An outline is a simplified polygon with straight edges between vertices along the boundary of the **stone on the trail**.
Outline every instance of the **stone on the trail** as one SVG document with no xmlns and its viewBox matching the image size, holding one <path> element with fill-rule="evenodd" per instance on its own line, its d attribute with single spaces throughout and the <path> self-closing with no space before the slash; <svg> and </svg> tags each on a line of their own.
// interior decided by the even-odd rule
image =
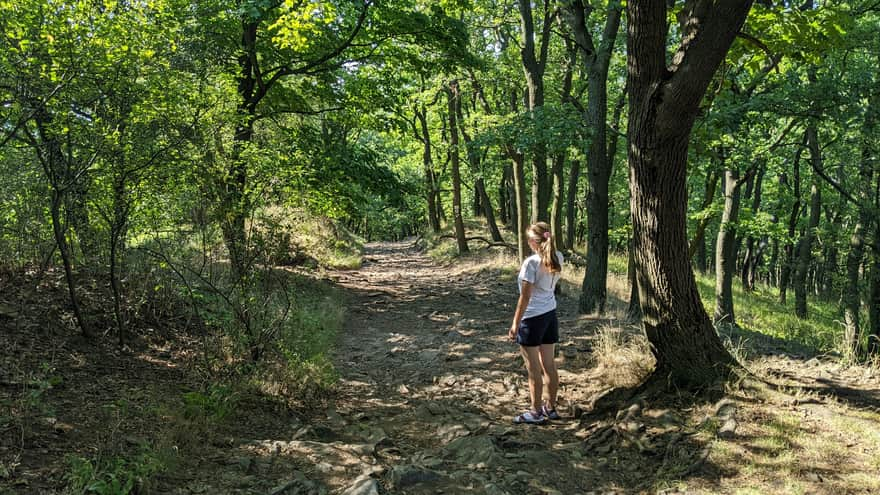
<svg viewBox="0 0 880 495">
<path fill-rule="evenodd" d="M 295 473 L 295 478 L 281 485 L 277 486 L 270 491 L 268 495 L 316 495 L 324 492 L 316 483 L 306 478 L 304 474 L 300 472 Z"/>
<path fill-rule="evenodd" d="M 443 444 L 447 444 L 456 439 L 470 434 L 470 430 L 463 425 L 456 423 L 457 424 L 445 425 L 441 425 L 437 430 L 437 438 L 439 438 Z"/>
<path fill-rule="evenodd" d="M 481 493 L 488 495 L 508 495 L 509 492 L 502 489 L 493 483 L 489 483 L 484 485 L 480 488 Z"/>
<path fill-rule="evenodd" d="M 441 477 L 439 473 L 420 466 L 410 465 L 396 466 L 392 469 L 390 476 L 391 485 L 394 490 L 398 490 L 425 482 L 437 481 Z"/>
<path fill-rule="evenodd" d="M 717 432 L 718 437 L 726 439 L 733 438 L 737 427 L 737 423 L 735 419 L 729 416 L 724 422 Z"/>
<path fill-rule="evenodd" d="M 716 403 L 715 408 L 715 415 L 720 418 L 726 418 L 732 415 L 735 411 L 736 407 L 736 403 L 732 400 L 728 398 L 725 398 Z"/>
<path fill-rule="evenodd" d="M 438 359 L 440 354 L 439 350 L 427 349 L 420 352 L 418 357 L 419 362 L 423 364 L 427 364 Z"/>
<path fill-rule="evenodd" d="M 368 476 L 361 476 L 354 481 L 352 485 L 343 492 L 342 495 L 378 495 L 379 493 L 378 481 Z"/>
<path fill-rule="evenodd" d="M 466 466 L 479 469 L 501 464 L 503 459 L 491 439 L 486 436 L 469 436 L 459 438 L 451 442 L 444 450 L 444 457 Z"/>
<path fill-rule="evenodd" d="M 814 472 L 808 472 L 807 474 L 806 472 L 806 477 L 809 481 L 814 482 L 822 482 L 824 481 L 822 477 L 818 474 Z"/>
<path fill-rule="evenodd" d="M 434 416 L 438 416 L 446 414 L 446 409 L 441 403 L 430 401 L 425 404 L 425 408 L 427 409 L 428 413 Z"/>
<path fill-rule="evenodd" d="M 398 393 L 403 394 L 401 395 L 406 395 L 410 393 L 409 389 L 407 388 L 405 384 L 400 384 L 397 389 Z"/>
</svg>

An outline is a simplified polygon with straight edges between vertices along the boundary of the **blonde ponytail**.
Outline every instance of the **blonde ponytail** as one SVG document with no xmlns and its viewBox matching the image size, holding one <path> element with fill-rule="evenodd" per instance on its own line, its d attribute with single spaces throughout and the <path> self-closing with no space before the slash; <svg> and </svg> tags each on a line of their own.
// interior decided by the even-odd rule
<svg viewBox="0 0 880 495">
<path fill-rule="evenodd" d="M 555 246 L 555 241 L 551 233 L 549 224 L 543 222 L 539 222 L 530 226 L 527 230 L 527 235 L 538 243 L 538 253 L 541 259 L 541 263 L 550 273 L 556 273 L 561 271 L 561 267 Z"/>
</svg>

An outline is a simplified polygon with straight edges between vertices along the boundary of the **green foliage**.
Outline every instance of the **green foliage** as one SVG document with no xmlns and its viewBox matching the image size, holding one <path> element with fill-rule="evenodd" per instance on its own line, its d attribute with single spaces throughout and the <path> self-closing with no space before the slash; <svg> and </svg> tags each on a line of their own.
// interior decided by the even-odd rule
<svg viewBox="0 0 880 495">
<path fill-rule="evenodd" d="M 211 423 L 219 423 L 226 419 L 235 409 L 237 402 L 237 395 L 232 387 L 227 385 L 211 384 L 203 391 L 196 391 L 188 392 L 183 395 L 183 401 L 184 405 L 183 414 L 186 419 L 205 421 Z"/>
<path fill-rule="evenodd" d="M 68 483 L 67 490 L 71 494 L 123 495 L 140 492 L 143 486 L 153 476 L 161 472 L 165 468 L 159 457 L 146 446 L 142 446 L 141 451 L 133 456 L 114 456 L 107 458 L 88 459 L 77 455 L 68 455 L 67 460 L 69 468 L 65 477 Z"/>
<path fill-rule="evenodd" d="M 277 366 L 267 368 L 263 374 L 263 379 L 274 389 L 280 389 L 286 396 L 306 399 L 326 396 L 326 392 L 332 389 L 338 380 L 338 374 L 331 360 L 331 353 L 346 318 L 345 304 L 340 293 L 335 288 L 319 285 L 314 287 L 307 293 L 301 293 L 294 313 L 280 333 L 275 345 L 275 350 L 281 359 Z"/>
</svg>

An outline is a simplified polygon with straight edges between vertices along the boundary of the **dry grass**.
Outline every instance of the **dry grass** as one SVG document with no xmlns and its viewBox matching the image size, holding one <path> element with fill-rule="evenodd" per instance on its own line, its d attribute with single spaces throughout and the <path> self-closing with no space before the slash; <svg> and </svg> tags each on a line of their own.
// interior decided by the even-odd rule
<svg viewBox="0 0 880 495">
<path fill-rule="evenodd" d="M 624 327 L 607 324 L 600 327 L 596 335 L 594 350 L 597 367 L 601 378 L 609 387 L 633 387 L 641 384 L 654 368 L 655 361 L 646 338 L 634 327 Z"/>
</svg>

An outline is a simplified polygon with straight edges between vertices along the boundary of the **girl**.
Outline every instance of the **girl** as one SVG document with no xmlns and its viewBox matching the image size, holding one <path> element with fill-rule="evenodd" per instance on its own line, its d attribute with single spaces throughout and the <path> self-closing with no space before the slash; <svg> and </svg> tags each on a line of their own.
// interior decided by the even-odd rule
<svg viewBox="0 0 880 495">
<path fill-rule="evenodd" d="M 563 257 L 555 248 L 549 225 L 543 222 L 539 222 L 527 228 L 528 243 L 534 254 L 524 261 L 518 276 L 519 298 L 511 326 L 508 333 L 509 338 L 519 344 L 528 374 L 531 409 L 515 417 L 513 422 L 539 424 L 551 419 L 559 419 L 556 409 L 558 385 L 558 375 L 554 359 L 554 346 L 559 340 L 555 293 L 555 288 L 561 273 Z M 547 403 L 542 403 L 543 386 L 547 388 Z"/>
</svg>

